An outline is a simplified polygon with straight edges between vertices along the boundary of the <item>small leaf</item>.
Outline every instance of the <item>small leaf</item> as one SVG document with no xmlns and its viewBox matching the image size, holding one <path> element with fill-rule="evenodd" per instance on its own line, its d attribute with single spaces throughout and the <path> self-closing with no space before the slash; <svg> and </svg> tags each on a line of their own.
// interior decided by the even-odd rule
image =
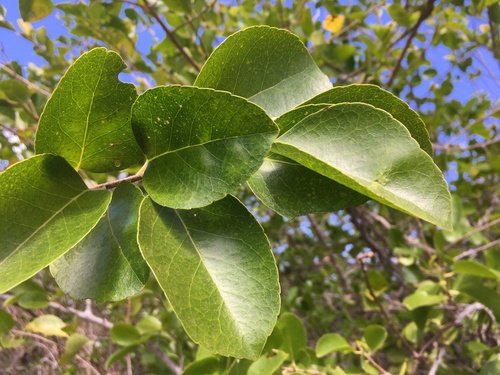
<svg viewBox="0 0 500 375">
<path fill-rule="evenodd" d="M 370 325 L 365 328 L 364 337 L 366 342 L 370 348 L 372 352 L 374 352 L 382 347 L 387 337 L 387 330 L 383 327 L 379 325 Z"/>
<path fill-rule="evenodd" d="M 219 359 L 213 356 L 209 356 L 199 360 L 197 360 L 191 363 L 183 370 L 182 375 L 202 375 L 219 374 Z"/>
<path fill-rule="evenodd" d="M 276 326 L 280 331 L 283 336 L 283 345 L 279 348 L 290 355 L 290 359 L 294 362 L 297 358 L 300 350 L 306 348 L 307 344 L 307 339 L 305 327 L 301 320 L 295 315 L 291 313 L 285 313 L 280 316 Z"/>
<path fill-rule="evenodd" d="M 139 162 L 142 155 L 133 135 L 130 123 L 130 112 L 137 95 L 134 85 L 118 81 L 118 74 L 126 67 L 118 53 L 101 48 L 95 48 L 79 57 L 68 70 L 63 77 L 47 103 L 40 119 L 35 142 L 36 153 L 50 153 L 62 156 L 77 170 L 82 169 L 93 172 L 110 172 L 125 169 Z"/>
<path fill-rule="evenodd" d="M 369 104 L 390 113 L 394 118 L 402 123 L 407 128 L 411 135 L 419 144 L 422 149 L 432 156 L 432 145 L 425 124 L 417 113 L 410 108 L 408 104 L 391 93 L 382 89 L 378 86 L 366 84 L 355 84 L 341 87 L 335 87 L 325 92 L 320 94 L 309 100 L 301 106 L 316 104 L 337 104 L 347 102 L 359 102 Z"/>
<path fill-rule="evenodd" d="M 386 112 L 363 103 L 345 103 L 331 106 L 307 117 L 281 136 L 273 145 L 273 151 L 291 159 L 358 192 L 389 206 L 449 229 L 451 225 L 451 197 L 442 174 L 432 160 L 411 137 L 405 127 Z"/>
<path fill-rule="evenodd" d="M 162 330 L 162 323 L 159 319 L 155 317 L 150 315 L 146 315 L 137 323 L 136 327 L 142 336 L 143 335 L 158 332 Z"/>
<path fill-rule="evenodd" d="M 0 309 L 0 335 L 8 333 L 14 326 L 14 321 L 11 315 L 6 311 L 2 309 Z"/>
<path fill-rule="evenodd" d="M 52 155 L 38 155 L 13 165 L 0 175 L 0 275 L 0 293 L 6 291 L 35 274 L 73 247 L 95 226 L 108 206 L 111 196 L 107 191 L 89 190 L 76 171 L 63 158 Z"/>
<path fill-rule="evenodd" d="M 114 325 L 110 332 L 111 339 L 119 345 L 124 346 L 130 346 L 139 343 L 141 336 L 138 329 L 130 324 L 124 323 L 119 323 Z"/>
<path fill-rule="evenodd" d="M 331 353 L 338 352 L 353 352 L 354 350 L 350 344 L 349 344 L 345 338 L 338 334 L 334 333 L 329 333 L 320 337 L 317 343 L 316 348 L 316 353 L 318 357 L 323 357 Z"/>
<path fill-rule="evenodd" d="M 487 307 L 492 311 L 495 316 L 497 320 L 500 320 L 500 296 L 498 292 L 494 289 L 484 285 L 483 281 L 479 277 L 468 275 L 463 275 L 459 281 L 456 289 L 468 295 L 481 303 Z"/>
<path fill-rule="evenodd" d="M 413 310 L 423 306 L 430 306 L 437 305 L 447 299 L 444 295 L 432 295 L 425 291 L 421 290 L 418 290 L 412 294 L 408 296 L 403 300 L 403 304 L 410 310 Z"/>
<path fill-rule="evenodd" d="M 25 330 L 29 331 L 42 334 L 48 336 L 53 336 L 68 337 L 68 334 L 62 330 L 66 325 L 60 318 L 54 315 L 43 315 L 34 319 L 26 325 Z"/>
<path fill-rule="evenodd" d="M 261 356 L 258 360 L 251 364 L 248 370 L 247 375 L 272 375 L 276 373 L 281 367 L 285 361 L 289 356 L 288 354 L 282 351 L 278 351 L 274 355 L 269 357 L 265 356 Z"/>
<path fill-rule="evenodd" d="M 122 182 L 115 190 L 110 204 L 106 214 L 89 234 L 70 251 L 51 264 L 50 269 L 52 274 L 63 291 L 75 299 L 94 299 L 98 302 L 122 300 L 140 291 L 148 280 L 149 274 L 149 268 L 143 259 L 137 244 L 138 209 L 143 197 L 140 189 L 128 182 Z"/>
<path fill-rule="evenodd" d="M 225 92 L 189 87 L 170 86 L 151 89 L 142 94 L 133 106 L 132 121 L 134 132 L 141 147 L 150 161 L 143 179 L 144 187 L 154 201 L 160 205 L 183 209 L 206 206 L 212 202 L 221 199 L 249 178 L 261 165 L 277 134 L 277 127 L 262 109 L 242 98 L 237 97 Z"/>
<path fill-rule="evenodd" d="M 33 309 L 44 308 L 49 305 L 49 301 L 46 293 L 44 289 L 43 291 L 30 291 L 22 294 L 18 300 L 18 304 L 22 307 L 28 309 Z"/>
<path fill-rule="evenodd" d="M 156 205 L 147 197 L 141 205 L 138 238 L 141 251 L 173 308 L 192 340 L 204 346 L 213 353 L 241 358 L 256 359 L 260 354 L 267 338 L 273 329 L 279 309 L 279 287 L 275 262 L 267 239 L 258 223 L 242 204 L 233 197 L 229 196 L 204 208 L 188 210 L 176 210 Z"/>
<path fill-rule="evenodd" d="M 22 19 L 27 22 L 34 22 L 42 19 L 48 16 L 53 10 L 54 6 L 51 0 L 19 0 L 19 9 Z"/>
<path fill-rule="evenodd" d="M 195 82 L 195 86 L 225 90 L 248 99 L 264 108 L 272 118 L 277 117 L 316 95 L 332 87 L 328 77 L 319 69 L 298 37 L 286 30 L 278 29 L 265 26 L 258 26 L 245 29 L 232 35 L 216 48 L 203 67 Z"/>
<path fill-rule="evenodd" d="M 66 348 L 60 359 L 60 364 L 63 365 L 71 363 L 74 357 L 86 344 L 91 341 L 85 336 L 81 334 L 77 333 L 73 333 L 68 339 L 66 343 Z"/>
<path fill-rule="evenodd" d="M 500 360 L 489 361 L 485 366 L 484 365 L 479 374 L 480 375 L 498 375 L 500 372 Z"/>
<path fill-rule="evenodd" d="M 500 271 L 495 270 L 484 265 L 476 261 L 472 260 L 461 260 L 454 262 L 453 267 L 455 272 L 460 273 L 495 279 L 500 279 Z"/>
<path fill-rule="evenodd" d="M 133 345 L 131 346 L 126 346 L 119 349 L 114 352 L 110 355 L 106 361 L 104 366 L 106 370 L 118 361 L 126 357 L 128 354 L 133 352 L 137 350 L 138 346 L 139 345 Z"/>
<path fill-rule="evenodd" d="M 11 348 L 15 348 L 20 346 L 24 344 L 26 339 L 22 338 L 12 338 L 8 336 L 1 336 L 0 334 L 0 347 L 8 349 Z"/>
</svg>

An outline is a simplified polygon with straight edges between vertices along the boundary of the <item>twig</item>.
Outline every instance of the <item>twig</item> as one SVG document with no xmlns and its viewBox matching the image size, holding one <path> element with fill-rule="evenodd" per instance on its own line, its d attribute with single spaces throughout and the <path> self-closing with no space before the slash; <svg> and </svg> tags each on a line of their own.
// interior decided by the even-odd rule
<svg viewBox="0 0 500 375">
<path fill-rule="evenodd" d="M 470 123 L 465 126 L 462 127 L 459 132 L 452 137 L 447 144 L 449 147 L 455 141 L 463 134 L 477 124 L 481 123 L 482 122 L 496 114 L 498 112 L 500 112 L 500 106 L 499 106 L 492 108 L 488 113 Z"/>
<path fill-rule="evenodd" d="M 135 4 L 142 8 L 154 18 L 158 22 L 160 26 L 165 32 L 168 37 L 174 44 L 186 60 L 195 68 L 198 73 L 201 69 L 197 62 L 187 53 L 185 49 L 180 43 L 175 35 L 175 33 L 169 29 L 165 23 L 149 2 L 148 0 L 144 0 L 144 7 L 139 4 Z"/>
<path fill-rule="evenodd" d="M 387 371 L 374 360 L 369 354 L 365 352 L 361 346 L 362 345 L 356 344 L 360 352 L 375 368 L 379 371 L 381 375 L 392 375 Z"/>
<path fill-rule="evenodd" d="M 291 374 L 295 374 L 300 373 L 298 374 L 318 375 L 326 375 L 326 373 L 321 371 L 311 370 L 309 370 L 297 368 L 295 366 L 291 366 L 289 367 L 282 367 L 282 374 L 286 374 L 290 373 Z"/>
<path fill-rule="evenodd" d="M 182 368 L 175 364 L 161 349 L 158 344 L 156 342 L 149 345 L 149 349 L 167 366 L 174 375 L 178 375 L 182 373 Z"/>
<path fill-rule="evenodd" d="M 391 328 L 401 341 L 403 345 L 407 348 L 414 358 L 416 358 L 420 355 L 413 348 L 411 344 L 402 335 L 397 328 L 395 324 L 392 319 L 383 306 L 376 295 L 373 290 L 370 282 L 368 276 L 364 259 L 373 257 L 373 252 L 363 254 L 357 258 L 367 286 L 370 295 L 380 311 L 387 321 Z"/>
<path fill-rule="evenodd" d="M 444 353 L 445 355 L 445 350 L 444 348 L 440 348 L 437 357 L 429 371 L 429 375 L 434 375 L 436 374 L 443 359 Z"/>
<path fill-rule="evenodd" d="M 472 230 L 468 232 L 458 239 L 448 244 L 444 247 L 445 251 L 449 249 L 458 243 L 477 233 L 481 232 L 496 224 L 500 224 L 500 218 L 498 218 L 494 220 L 483 225 L 479 227 L 477 227 Z"/>
<path fill-rule="evenodd" d="M 419 18 L 414 26 L 413 26 L 401 53 L 397 61 L 386 86 L 390 88 L 392 85 L 401 66 L 403 60 L 413 40 L 417 33 L 420 26 L 424 21 L 428 17 L 432 14 L 434 7 L 434 0 L 428 0 L 426 6 L 422 11 Z"/>
<path fill-rule="evenodd" d="M 89 362 L 79 355 L 78 354 L 74 356 L 78 361 L 82 363 L 82 366 L 91 372 L 95 375 L 101 375 L 97 369 Z"/>
<path fill-rule="evenodd" d="M 89 188 L 89 189 L 93 190 L 100 189 L 112 189 L 116 187 L 123 181 L 136 182 L 141 180 L 143 176 L 143 173 L 137 173 L 137 174 L 113 181 L 101 184 L 96 185 Z"/>
<path fill-rule="evenodd" d="M 56 302 L 49 302 L 49 306 L 61 312 L 66 313 L 73 314 L 81 318 L 102 326 L 110 330 L 113 326 L 113 323 L 109 321 L 105 318 L 94 315 L 92 311 L 87 309 L 83 311 L 75 309 L 71 307 L 66 307 Z"/>
<path fill-rule="evenodd" d="M 30 88 L 48 97 L 52 94 L 51 93 L 34 84 L 20 75 L 14 70 L 10 68 L 3 64 L 0 64 L 0 70 L 4 71 L 10 75 L 15 79 L 23 83 Z"/>
<path fill-rule="evenodd" d="M 499 238 L 485 245 L 475 248 L 471 249 L 460 254 L 453 258 L 454 261 L 470 256 L 476 256 L 477 254 L 490 248 L 497 245 L 500 245 L 500 238 Z"/>
<path fill-rule="evenodd" d="M 195 16 L 191 18 L 187 17 L 189 18 L 183 23 L 176 27 L 172 30 L 174 33 L 180 29 L 191 23 L 199 18 L 217 3 L 217 0 L 212 0 L 206 7 Z"/>
<path fill-rule="evenodd" d="M 329 258 L 331 262 L 334 267 L 339 280 L 341 286 L 345 293 L 353 293 L 348 283 L 345 275 L 343 271 L 337 261 L 336 256 L 331 249 L 331 243 L 327 239 L 324 233 L 320 227 L 314 216 L 310 214 L 307 214 L 307 217 L 310 223 L 313 230 L 316 234 L 318 238 L 321 243 L 325 248 L 330 250 Z"/>
<path fill-rule="evenodd" d="M 31 146 L 34 146 L 34 141 L 20 134 L 18 129 L 14 129 L 8 126 L 1 124 L 0 123 L 0 128 L 2 128 L 7 131 L 20 138 L 23 142 L 23 143 L 27 144 Z"/>
</svg>

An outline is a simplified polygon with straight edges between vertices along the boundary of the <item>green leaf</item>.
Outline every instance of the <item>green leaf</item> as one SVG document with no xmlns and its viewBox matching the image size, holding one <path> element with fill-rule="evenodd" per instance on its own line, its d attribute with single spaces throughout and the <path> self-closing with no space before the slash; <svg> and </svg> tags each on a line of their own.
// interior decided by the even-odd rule
<svg viewBox="0 0 500 375">
<path fill-rule="evenodd" d="M 110 336 L 113 341 L 119 345 L 124 346 L 130 346 L 139 343 L 141 336 L 138 329 L 130 324 L 124 323 L 119 323 L 114 325 L 110 332 Z"/>
<path fill-rule="evenodd" d="M 278 29 L 266 26 L 258 26 L 245 29 L 230 36 L 220 45 L 216 48 L 203 67 L 195 82 L 196 86 L 228 91 L 248 99 L 264 108 L 272 118 L 277 117 L 316 95 L 332 87 L 328 77 L 319 69 L 298 37 L 286 30 Z"/>
<path fill-rule="evenodd" d="M 2 309 L 0 309 L 0 335 L 8 333 L 14 326 L 14 321 L 11 315 L 6 311 Z"/>
<path fill-rule="evenodd" d="M 329 333 L 320 337 L 317 343 L 316 348 L 316 353 L 318 357 L 323 357 L 331 353 L 338 352 L 353 352 L 354 350 L 351 345 L 347 342 L 345 338 L 338 334 L 334 333 Z"/>
<path fill-rule="evenodd" d="M 139 97 L 132 110 L 132 121 L 134 132 L 141 147 L 150 161 L 143 178 L 144 187 L 156 203 L 173 208 L 189 208 L 206 206 L 212 202 L 221 199 L 249 178 L 261 165 L 277 134 L 277 127 L 269 117 L 257 106 L 242 98 L 237 97 L 225 92 L 189 87 L 170 86 L 155 88 L 147 91 Z"/>
<path fill-rule="evenodd" d="M 372 352 L 374 352 L 382 347 L 387 337 L 387 332 L 385 328 L 379 325 L 370 325 L 365 328 L 364 337 L 366 342 L 370 348 Z"/>
<path fill-rule="evenodd" d="M 281 215 L 290 218 L 310 213 L 325 212 L 331 212 L 365 203 L 368 198 L 328 178 L 278 154 L 269 153 L 262 166 L 248 181 L 249 186 L 257 197 L 263 204 L 277 212 Z M 309 105 L 300 107 L 286 113 L 275 120 L 282 135 L 306 117 L 323 109 L 326 105 Z"/>
<path fill-rule="evenodd" d="M 62 156 L 76 169 L 82 169 L 94 172 L 109 172 L 124 169 L 139 162 L 142 155 L 133 135 L 130 123 L 130 112 L 137 95 L 134 85 L 118 81 L 118 74 L 126 67 L 118 53 L 101 48 L 95 48 L 79 57 L 67 71 L 59 83 L 46 105 L 39 122 L 35 145 L 36 153 L 51 153 Z"/>
<path fill-rule="evenodd" d="M 30 291 L 22 294 L 18 300 L 18 304 L 22 307 L 28 309 L 33 309 L 44 308 L 49 305 L 49 301 L 45 290 L 41 291 Z"/>
<path fill-rule="evenodd" d="M 258 360 L 251 364 L 248 370 L 247 375 L 272 375 L 276 373 L 280 369 L 282 365 L 289 356 L 288 354 L 282 351 L 277 351 L 273 356 L 269 357 L 265 356 L 261 356 Z"/>
<path fill-rule="evenodd" d="M 74 333 L 67 339 L 65 351 L 61 356 L 60 360 L 60 364 L 63 365 L 71 363 L 74 357 L 86 344 L 91 341 L 85 336 L 78 333 Z"/>
<path fill-rule="evenodd" d="M 409 107 L 409 105 L 391 93 L 382 89 L 378 86 L 366 84 L 361 85 L 356 84 L 342 87 L 335 87 L 325 92 L 318 95 L 305 103 L 303 105 L 320 104 L 337 104 L 347 102 L 359 102 L 369 104 L 375 107 L 383 110 L 389 113 L 406 127 L 412 136 L 419 144 L 422 149 L 432 156 L 433 152 L 428 132 L 424 123 L 418 114 Z"/>
<path fill-rule="evenodd" d="M 464 275 L 459 281 L 456 289 L 463 293 L 468 295 L 473 298 L 487 307 L 492 311 L 495 316 L 497 320 L 500 320 L 500 296 L 495 289 L 485 286 L 482 279 L 476 276 Z"/>
<path fill-rule="evenodd" d="M 163 0 L 163 3 L 172 11 L 178 13 L 190 14 L 191 12 L 191 3 L 190 1 L 182 0 Z"/>
<path fill-rule="evenodd" d="M 162 330 L 162 323 L 159 319 L 155 317 L 150 315 L 146 315 L 138 322 L 136 326 L 142 336 L 143 335 L 158 332 Z"/>
<path fill-rule="evenodd" d="M 411 22 L 410 17 L 408 11 L 404 9 L 401 5 L 395 3 L 388 6 L 387 10 L 390 16 L 394 21 L 400 25 L 405 27 L 409 27 L 411 26 Z"/>
<path fill-rule="evenodd" d="M 276 326 L 280 331 L 283 337 L 283 345 L 279 348 L 289 354 L 292 361 L 295 361 L 299 355 L 299 351 L 307 347 L 307 339 L 305 327 L 301 320 L 295 315 L 291 313 L 283 313 L 280 317 L 276 325 Z"/>
<path fill-rule="evenodd" d="M 15 348 L 20 346 L 24 344 L 26 339 L 22 338 L 12 338 L 8 336 L 0 336 L 0 347 L 8 349 L 9 348 Z"/>
<path fill-rule="evenodd" d="M 331 106 L 307 117 L 275 141 L 273 151 L 292 159 L 299 163 L 348 187 L 389 206 L 449 229 L 451 225 L 451 198 L 442 174 L 432 160 L 411 137 L 405 127 L 386 112 L 364 103 L 346 103 Z"/>
<path fill-rule="evenodd" d="M 12 101 L 19 102 L 23 103 L 28 100 L 30 96 L 30 92 L 26 85 L 18 81 L 14 80 L 4 80 L 0 82 L 0 99 L 5 98 Z"/>
<path fill-rule="evenodd" d="M 493 360 L 495 361 L 488 362 L 481 370 L 479 374 L 480 375 L 498 375 L 500 372 L 500 360 Z"/>
<path fill-rule="evenodd" d="M 62 330 L 66 325 L 60 318 L 54 315 L 43 315 L 34 319 L 26 325 L 25 330 L 29 331 L 42 334 L 46 336 L 53 336 L 68 337 L 68 334 Z"/>
<path fill-rule="evenodd" d="M 73 247 L 95 226 L 108 206 L 111 196 L 109 192 L 100 190 L 90 191 L 75 170 L 62 158 L 54 155 L 39 155 L 13 165 L 0 175 L 0 275 L 0 293 L 8 290 L 36 273 Z"/>
<path fill-rule="evenodd" d="M 54 6 L 51 0 L 19 0 L 19 9 L 22 19 L 27 22 L 34 22 L 42 19 L 48 16 L 53 10 Z"/>
<path fill-rule="evenodd" d="M 495 279 L 500 279 L 500 271 L 495 270 L 484 265 L 476 261 L 472 260 L 461 260 L 454 262 L 453 267 L 455 272 L 483 277 Z"/>
<path fill-rule="evenodd" d="M 140 291 L 148 280 L 149 274 L 149 269 L 142 257 L 137 242 L 138 209 L 143 197 L 142 193 L 139 188 L 128 182 L 122 182 L 115 190 L 110 204 L 106 214 L 89 234 L 70 251 L 50 265 L 50 271 L 63 291 L 75 299 L 94 299 L 98 302 L 122 300 Z"/>
<path fill-rule="evenodd" d="M 137 350 L 138 346 L 139 345 L 134 345 L 130 346 L 126 346 L 119 349 L 112 353 L 107 359 L 104 366 L 106 370 L 111 366 L 118 361 L 122 359 L 127 355 Z"/>
<path fill-rule="evenodd" d="M 186 367 L 182 373 L 182 375 L 202 375 L 215 374 L 219 374 L 219 359 L 213 356 L 209 356 L 191 363 Z"/>
<path fill-rule="evenodd" d="M 425 291 L 422 290 L 418 290 L 412 294 L 408 296 L 403 300 L 403 304 L 410 310 L 413 310 L 423 306 L 432 306 L 443 302 L 447 298 L 443 295 L 432 295 Z"/>
<path fill-rule="evenodd" d="M 226 356 L 254 359 L 258 357 L 275 324 L 280 305 L 277 269 L 268 241 L 259 224 L 243 205 L 232 196 L 227 197 L 204 208 L 188 210 L 176 210 L 156 205 L 149 197 L 143 201 L 140 211 L 138 240 L 142 253 L 191 339 L 211 351 Z"/>
</svg>

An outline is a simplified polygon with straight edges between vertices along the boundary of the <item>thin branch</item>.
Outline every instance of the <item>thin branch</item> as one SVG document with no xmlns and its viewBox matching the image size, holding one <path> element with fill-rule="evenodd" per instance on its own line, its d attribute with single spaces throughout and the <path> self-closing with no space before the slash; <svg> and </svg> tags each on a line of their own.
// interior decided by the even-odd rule
<svg viewBox="0 0 500 375">
<path fill-rule="evenodd" d="M 327 239 L 323 231 L 320 227 L 314 216 L 308 213 L 307 217 L 311 225 L 311 227 L 316 234 L 318 238 L 321 243 L 325 248 L 330 250 L 329 258 L 331 262 L 334 267 L 339 280 L 341 286 L 345 293 L 353 293 L 348 283 L 345 275 L 342 269 L 338 263 L 335 254 L 331 250 L 331 243 Z"/>
<path fill-rule="evenodd" d="M 143 176 L 143 173 L 137 173 L 137 174 L 113 181 L 100 184 L 90 187 L 89 189 L 93 190 L 100 189 L 111 189 L 115 188 L 123 181 L 136 182 L 142 180 Z"/>
<path fill-rule="evenodd" d="M 182 368 L 175 364 L 161 349 L 158 344 L 158 343 L 155 342 L 148 346 L 151 351 L 167 366 L 174 375 L 178 375 L 182 373 Z"/>
<path fill-rule="evenodd" d="M 441 363 L 442 363 L 443 357 L 445 353 L 446 352 L 444 348 L 440 348 L 437 357 L 432 366 L 429 372 L 429 375 L 436 375 L 437 372 Z"/>
<path fill-rule="evenodd" d="M 195 16 L 191 18 L 187 17 L 189 18 L 183 23 L 176 27 L 172 30 L 174 33 L 180 29 L 182 28 L 203 16 L 205 13 L 217 3 L 217 0 L 212 0 L 206 7 Z"/>
<path fill-rule="evenodd" d="M 286 374 L 290 373 L 291 374 L 298 374 L 319 375 L 326 375 L 326 373 L 321 371 L 311 370 L 301 369 L 294 366 L 291 366 L 287 367 L 282 367 L 282 374 Z"/>
<path fill-rule="evenodd" d="M 170 30 L 153 7 L 148 0 L 144 0 L 145 7 L 138 4 L 134 4 L 141 7 L 145 11 L 149 14 L 157 21 L 168 37 L 174 44 L 186 60 L 195 68 L 198 73 L 201 69 L 197 62 L 187 53 L 185 49 L 178 40 L 176 36 L 174 31 Z"/>
<path fill-rule="evenodd" d="M 479 227 L 477 227 L 472 230 L 468 232 L 458 239 L 446 245 L 444 249 L 447 250 L 449 249 L 458 243 L 477 233 L 481 232 L 489 228 L 490 227 L 500 223 L 500 218 L 498 218 L 494 220 L 483 225 Z"/>
<path fill-rule="evenodd" d="M 80 363 L 81 361 L 82 366 L 91 372 L 95 375 L 101 375 L 97 369 L 89 362 L 79 355 L 78 354 L 74 356 Z"/>
<path fill-rule="evenodd" d="M 479 253 L 497 245 L 500 245 L 500 238 L 499 238 L 485 245 L 475 248 L 471 249 L 460 254 L 453 258 L 454 261 L 470 256 L 475 256 Z"/>
<path fill-rule="evenodd" d="M 49 91 L 45 90 L 38 86 L 34 84 L 22 76 L 18 74 L 15 70 L 10 68 L 3 64 L 0 64 L 0 70 L 4 71 L 10 75 L 15 79 L 23 83 L 30 88 L 48 97 L 52 94 Z"/>
<path fill-rule="evenodd" d="M 365 352 L 361 346 L 362 345 L 356 344 L 362 355 L 379 371 L 381 375 L 390 375 L 392 374 L 387 371 L 374 360 L 369 354 Z"/>
<path fill-rule="evenodd" d="M 417 33 L 420 26 L 425 20 L 427 18 L 431 15 L 434 9 L 434 4 L 435 0 L 428 0 L 426 6 L 422 11 L 419 18 L 416 23 L 411 30 L 401 53 L 397 61 L 389 79 L 386 87 L 391 87 L 394 81 L 401 66 L 403 60 L 411 44 Z"/>
<path fill-rule="evenodd" d="M 407 348 L 414 358 L 418 358 L 419 354 L 414 349 L 410 343 L 402 335 L 397 328 L 394 322 L 383 306 L 374 292 L 369 279 L 365 264 L 364 259 L 373 257 L 373 251 L 362 255 L 357 258 L 367 286 L 370 295 L 380 311 L 385 318 L 391 328 L 401 341 L 403 345 Z"/>
<path fill-rule="evenodd" d="M 113 323 L 109 321 L 106 318 L 95 316 L 91 310 L 87 309 L 83 311 L 75 309 L 71 307 L 66 307 L 56 302 L 49 302 L 49 306 L 55 309 L 64 313 L 73 314 L 83 319 L 94 323 L 102 326 L 110 330 L 113 326 Z"/>
<path fill-rule="evenodd" d="M 452 137 L 446 145 L 450 146 L 463 134 L 469 130 L 476 125 L 482 122 L 496 114 L 498 112 L 500 112 L 500 106 L 499 106 L 492 108 L 488 113 L 470 123 L 465 126 L 462 127 L 459 132 Z"/>
<path fill-rule="evenodd" d="M 31 146 L 34 146 L 34 141 L 20 134 L 18 129 L 14 129 L 8 126 L 1 124 L 0 123 L 0 128 L 1 128 L 11 133 L 19 138 L 25 144 L 27 144 Z"/>
</svg>

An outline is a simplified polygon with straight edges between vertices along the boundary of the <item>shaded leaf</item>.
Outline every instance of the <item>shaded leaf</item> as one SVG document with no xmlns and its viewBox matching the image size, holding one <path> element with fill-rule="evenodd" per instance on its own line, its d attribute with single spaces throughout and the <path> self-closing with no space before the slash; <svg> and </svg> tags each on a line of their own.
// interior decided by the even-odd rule
<svg viewBox="0 0 500 375">
<path fill-rule="evenodd" d="M 118 323 L 113 326 L 110 332 L 110 336 L 113 341 L 119 345 L 124 346 L 130 346 L 139 343 L 141 336 L 138 329 L 130 324 L 126 323 Z"/>
<path fill-rule="evenodd" d="M 104 367 L 106 370 L 115 363 L 124 358 L 130 353 L 136 351 L 138 346 L 137 345 L 134 345 L 130 346 L 126 346 L 119 349 L 112 353 L 107 359 L 105 363 Z"/>
<path fill-rule="evenodd" d="M 495 316 L 497 320 L 500 320 L 500 295 L 493 289 L 484 285 L 483 281 L 479 277 L 468 275 L 464 275 L 458 282 L 456 289 L 463 293 L 468 295 L 473 298 L 487 307 L 492 311 Z"/>
<path fill-rule="evenodd" d="M 170 86 L 152 89 L 147 91 L 139 97 L 132 110 L 132 124 L 139 144 L 149 160 L 148 168 L 144 174 L 143 183 L 151 198 L 160 205 L 176 208 L 204 207 L 214 201 L 221 199 L 250 177 L 260 166 L 277 134 L 277 128 L 271 119 L 258 107 L 244 99 L 225 92 L 189 87 Z"/>
<path fill-rule="evenodd" d="M 0 335 L 8 333 L 14 326 L 14 321 L 11 315 L 6 311 L 2 309 L 0 309 Z"/>
<path fill-rule="evenodd" d="M 108 191 L 89 190 L 76 171 L 62 158 L 52 155 L 39 155 L 13 165 L 0 175 L 0 248 L 0 292 L 4 292 L 30 277 L 73 247 L 95 226 L 108 206 L 111 196 Z"/>
<path fill-rule="evenodd" d="M 355 84 L 342 87 L 335 87 L 327 91 L 316 96 L 303 105 L 318 104 L 335 104 L 347 102 L 360 102 L 368 104 L 381 109 L 391 114 L 394 118 L 402 123 L 407 128 L 411 135 L 419 144 L 422 149 L 432 156 L 433 152 L 428 132 L 424 123 L 418 114 L 410 108 L 408 104 L 391 93 L 382 89 L 378 86 L 366 84 Z"/>
<path fill-rule="evenodd" d="M 483 277 L 495 279 L 500 279 L 500 272 L 491 268 L 487 267 L 479 262 L 472 260 L 460 260 L 453 263 L 453 268 L 455 272 Z"/>
<path fill-rule="evenodd" d="M 432 160 L 410 136 L 407 130 L 387 112 L 362 103 L 348 103 L 335 105 L 307 117 L 275 141 L 273 151 L 292 159 L 311 169 L 384 204 L 448 229 L 451 225 L 451 198 L 442 174 Z"/>
<path fill-rule="evenodd" d="M 198 375 L 219 374 L 219 359 L 213 356 L 210 356 L 197 360 L 191 363 L 183 370 L 182 375 Z"/>
<path fill-rule="evenodd" d="M 305 327 L 301 320 L 295 315 L 291 313 L 283 313 L 280 317 L 276 325 L 276 326 L 280 331 L 283 337 L 283 342 L 280 349 L 289 354 L 292 361 L 297 359 L 300 350 L 306 348 L 307 344 L 307 339 Z"/>
<path fill-rule="evenodd" d="M 274 355 L 269 357 L 265 356 L 261 356 L 258 360 L 251 364 L 248 370 L 247 375 L 272 375 L 276 373 L 280 369 L 282 365 L 289 356 L 288 354 L 282 351 L 278 351 Z"/>
<path fill-rule="evenodd" d="M 48 336 L 53 336 L 68 337 L 68 334 L 62 330 L 66 325 L 60 318 L 54 315 L 43 315 L 34 319 L 26 325 L 25 330 L 29 331 L 42 334 Z"/>
<path fill-rule="evenodd" d="M 65 351 L 61 356 L 60 361 L 61 366 L 62 365 L 71 363 L 74 357 L 86 344 L 91 341 L 84 335 L 78 333 L 74 333 L 67 339 Z"/>
<path fill-rule="evenodd" d="M 273 118 L 277 117 L 312 97 L 332 87 L 329 78 L 319 69 L 298 37 L 286 30 L 278 29 L 266 26 L 258 26 L 245 29 L 230 36 L 220 45 L 216 48 L 203 67 L 195 82 L 196 86 L 228 91 L 234 94 L 242 96 L 261 106 Z"/>
<path fill-rule="evenodd" d="M 54 6 L 51 0 L 19 0 L 19 9 L 22 19 L 27 22 L 34 22 L 42 19 L 48 16 L 53 10 Z"/>
<path fill-rule="evenodd" d="M 136 327 L 139 331 L 141 335 L 153 333 L 158 332 L 162 330 L 162 323 L 159 319 L 155 317 L 150 315 L 146 315 L 137 323 Z"/>
<path fill-rule="evenodd" d="M 338 334 L 334 333 L 329 333 L 321 336 L 317 343 L 316 348 L 316 353 L 318 357 L 322 357 L 334 352 L 353 352 L 354 350 L 344 337 Z"/>
<path fill-rule="evenodd" d="M 148 280 L 149 274 L 149 269 L 142 257 L 137 242 L 138 209 L 143 197 L 142 193 L 139 188 L 128 182 L 122 182 L 115 190 L 106 214 L 85 238 L 67 253 L 51 264 L 50 269 L 52 274 L 63 291 L 76 299 L 94 299 L 98 302 L 121 300 L 140 291 Z"/>
<path fill-rule="evenodd" d="M 94 172 L 109 172 L 124 169 L 139 162 L 142 157 L 141 152 L 135 141 L 130 124 L 130 110 L 137 97 L 137 93 L 133 84 L 124 83 L 118 80 L 118 74 L 126 67 L 118 53 L 101 48 L 96 48 L 81 55 L 66 72 L 47 103 L 40 119 L 35 142 L 36 153 L 51 153 L 62 156 L 76 169 L 82 169 Z"/>
<path fill-rule="evenodd" d="M 148 197 L 143 201 L 140 211 L 138 240 L 143 255 L 153 272 L 189 336 L 212 352 L 228 356 L 257 359 L 275 324 L 279 308 L 279 287 L 275 262 L 267 239 L 258 223 L 245 207 L 232 196 L 227 197 L 204 208 L 188 210 L 176 210 L 156 205 Z"/>
<path fill-rule="evenodd" d="M 49 301 L 45 290 L 41 291 L 30 291 L 22 294 L 17 302 L 22 307 L 28 309 L 46 308 L 49 304 Z"/>
<path fill-rule="evenodd" d="M 364 335 L 365 340 L 372 352 L 376 351 L 382 347 L 387 337 L 387 330 L 383 327 L 379 325 L 370 325 L 365 328 Z"/>
</svg>

